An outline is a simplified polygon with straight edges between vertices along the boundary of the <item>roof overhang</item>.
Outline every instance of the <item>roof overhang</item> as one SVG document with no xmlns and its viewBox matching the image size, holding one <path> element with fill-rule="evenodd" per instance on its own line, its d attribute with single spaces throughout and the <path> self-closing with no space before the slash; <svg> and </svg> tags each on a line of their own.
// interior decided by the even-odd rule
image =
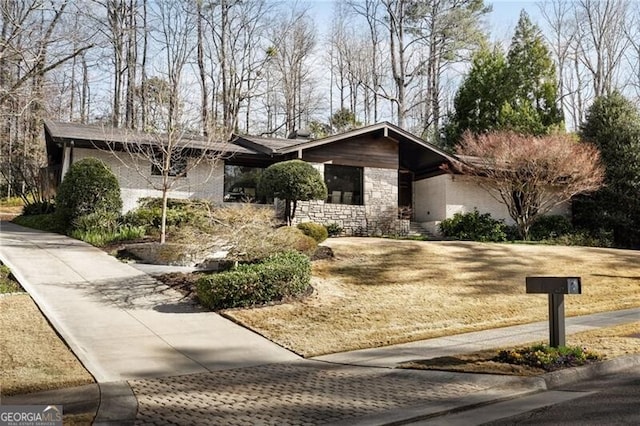
<svg viewBox="0 0 640 426">
<path fill-rule="evenodd" d="M 390 139 L 398 143 L 401 168 L 413 171 L 417 178 L 443 173 L 439 166 L 443 164 L 458 161 L 455 156 L 399 127 L 387 122 L 383 122 L 367 126 L 324 138 L 311 141 L 300 142 L 275 151 L 281 154 L 289 154 L 340 142 L 365 136 L 382 137 Z"/>
<path fill-rule="evenodd" d="M 76 147 L 83 148 L 103 149 L 119 151 L 127 150 L 127 145 L 164 146 L 172 137 L 176 147 L 183 149 L 190 150 L 195 153 L 206 151 L 226 156 L 243 155 L 260 155 L 257 152 L 231 143 L 195 135 L 181 133 L 167 134 L 159 134 L 142 132 L 107 126 L 45 121 L 44 125 L 46 142 L 48 150 L 72 144 Z"/>
</svg>

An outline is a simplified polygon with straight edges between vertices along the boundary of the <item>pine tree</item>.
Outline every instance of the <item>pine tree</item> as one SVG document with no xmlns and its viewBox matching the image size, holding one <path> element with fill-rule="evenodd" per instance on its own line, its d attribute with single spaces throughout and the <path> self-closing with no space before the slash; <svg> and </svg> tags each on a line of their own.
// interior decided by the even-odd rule
<svg viewBox="0 0 640 426">
<path fill-rule="evenodd" d="M 623 247 L 640 247 L 640 111 L 617 91 L 610 95 L 597 98 L 587 113 L 587 117 L 581 128 L 581 135 L 583 139 L 596 145 L 600 149 L 602 161 L 606 169 L 605 186 L 590 197 L 583 197 L 575 202 L 573 208 L 575 224 L 593 232 L 604 231 L 613 233 L 614 244 Z"/>
<path fill-rule="evenodd" d="M 497 45 L 493 50 L 486 47 L 476 53 L 473 58 L 471 68 L 466 78 L 459 89 L 454 99 L 454 111 L 444 129 L 444 141 L 448 142 L 448 147 L 451 148 L 462 136 L 465 131 L 478 133 L 499 128 L 499 115 L 502 105 L 506 102 L 507 92 L 503 90 L 506 70 L 506 63 L 505 56 Z"/>
<path fill-rule="evenodd" d="M 528 135 L 539 135 L 550 134 L 562 127 L 563 119 L 557 100 L 557 80 L 554 62 L 537 26 L 532 23 L 526 13 L 522 12 L 506 57 L 498 47 L 491 51 L 485 48 L 474 56 L 471 69 L 458 91 L 454 100 L 454 111 L 444 129 L 446 143 L 450 147 L 458 143 L 465 132 L 469 131 L 475 134 L 496 130 L 509 130 Z"/>
<path fill-rule="evenodd" d="M 561 125 L 563 121 L 562 114 L 558 107 L 557 81 L 555 65 L 538 27 L 531 22 L 526 12 L 522 11 L 507 55 L 507 69 L 505 75 L 505 88 L 510 94 L 507 104 L 502 107 L 500 113 L 500 119 L 501 127 L 527 134 L 540 135 L 545 134 Z"/>
</svg>

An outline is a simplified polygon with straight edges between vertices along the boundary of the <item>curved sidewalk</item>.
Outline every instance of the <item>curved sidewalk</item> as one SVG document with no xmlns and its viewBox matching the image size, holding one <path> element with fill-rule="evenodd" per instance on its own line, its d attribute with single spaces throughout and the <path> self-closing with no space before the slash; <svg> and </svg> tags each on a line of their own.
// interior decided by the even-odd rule
<svg viewBox="0 0 640 426">
<path fill-rule="evenodd" d="M 174 376 L 298 360 L 299 357 L 262 337 L 214 313 L 201 310 L 191 304 L 183 302 L 180 294 L 136 269 L 83 242 L 60 235 L 38 231 L 2 221 L 0 235 L 0 258 L 11 270 L 49 320 L 85 366 L 98 382 L 106 382 L 156 377 Z"/>
</svg>

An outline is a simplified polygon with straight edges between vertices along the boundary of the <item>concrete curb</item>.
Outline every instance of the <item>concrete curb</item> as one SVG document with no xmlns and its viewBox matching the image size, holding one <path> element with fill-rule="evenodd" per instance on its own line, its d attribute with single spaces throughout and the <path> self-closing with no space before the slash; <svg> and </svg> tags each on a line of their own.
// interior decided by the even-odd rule
<svg viewBox="0 0 640 426">
<path fill-rule="evenodd" d="M 100 393 L 100 402 L 96 416 L 92 425 L 104 426 L 109 425 L 134 425 L 138 409 L 138 403 L 134 393 L 129 385 L 125 380 L 120 382 L 113 382 L 99 383 Z"/>
<path fill-rule="evenodd" d="M 640 367 L 640 354 L 633 354 L 619 357 L 609 360 L 605 360 L 596 363 L 583 366 L 570 368 L 553 372 L 547 373 L 541 376 L 545 381 L 547 389 L 554 389 L 583 380 L 589 379 L 618 372 L 636 367 Z"/>
<path fill-rule="evenodd" d="M 418 410 L 404 411 L 406 415 L 401 419 L 394 420 L 390 414 L 382 425 L 387 426 L 398 426 L 467 411 L 489 405 L 518 398 L 526 395 L 555 389 L 584 380 L 619 372 L 636 367 L 640 367 L 640 354 L 622 356 L 609 360 L 604 360 L 593 364 L 556 371 L 533 377 L 518 377 L 513 383 L 490 388 L 482 392 L 459 399 L 454 407 L 447 408 L 444 403 L 441 410 L 431 408 L 428 412 L 416 413 Z M 504 394 L 505 390 L 509 392 L 509 396 L 492 398 L 492 394 Z M 349 424 L 365 424 L 357 420 Z M 411 416 L 411 411 L 416 415 Z"/>
<path fill-rule="evenodd" d="M 31 393 L 6 396 L 0 395 L 0 405 L 63 405 L 63 414 L 74 414 L 95 413 L 99 407 L 100 401 L 100 392 L 97 383 L 92 384 L 56 389 L 35 392 Z"/>
</svg>

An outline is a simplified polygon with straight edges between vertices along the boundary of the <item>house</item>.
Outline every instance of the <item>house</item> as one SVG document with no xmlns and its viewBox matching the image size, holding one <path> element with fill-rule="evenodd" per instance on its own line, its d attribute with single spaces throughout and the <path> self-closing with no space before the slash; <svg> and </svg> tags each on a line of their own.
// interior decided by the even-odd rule
<svg viewBox="0 0 640 426">
<path fill-rule="evenodd" d="M 274 163 L 291 159 L 300 159 L 312 163 L 324 177 L 328 190 L 328 199 L 299 203 L 295 221 L 301 222 L 338 223 L 349 235 L 364 235 L 408 231 L 411 220 L 433 233 L 437 233 L 439 222 L 459 212 L 478 210 L 512 222 L 506 209 L 470 178 L 443 172 L 441 165 L 457 161 L 456 157 L 392 124 L 385 122 L 314 140 L 299 132 L 288 139 L 240 135 L 233 135 L 229 142 L 210 142 L 201 137 L 183 137 L 180 142 L 194 154 L 207 150 L 216 154 L 219 159 L 214 165 L 203 163 L 191 168 L 184 177 L 176 169 L 177 185 L 170 191 L 170 198 L 204 198 L 220 204 L 246 201 L 261 202 L 255 188 L 262 170 Z M 158 143 L 153 135 L 97 126 L 47 121 L 44 127 L 50 171 L 54 172 L 58 184 L 72 163 L 88 157 L 102 159 L 120 180 L 124 211 L 135 208 L 139 198 L 161 195 L 154 187 L 154 181 L 161 179 L 150 162 L 139 161 L 126 153 L 128 144 L 151 147 Z"/>
</svg>

